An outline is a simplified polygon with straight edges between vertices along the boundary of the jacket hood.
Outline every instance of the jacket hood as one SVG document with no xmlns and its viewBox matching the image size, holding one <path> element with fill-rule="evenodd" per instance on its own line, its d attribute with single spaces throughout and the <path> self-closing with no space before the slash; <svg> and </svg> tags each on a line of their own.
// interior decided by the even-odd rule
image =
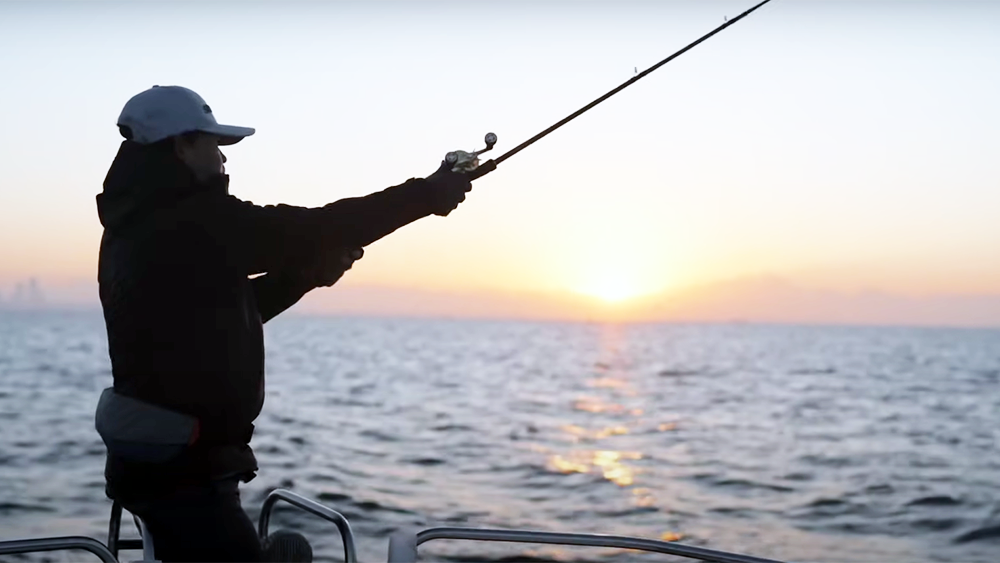
<svg viewBox="0 0 1000 563">
<path fill-rule="evenodd" d="M 96 196 L 99 219 L 106 230 L 116 230 L 164 205 L 170 204 L 198 192 L 217 189 L 224 192 L 228 189 L 228 175 L 222 174 L 204 183 L 198 183 L 191 172 L 170 149 L 160 144 L 143 145 L 130 141 L 123 141 L 103 183 L 103 192 Z"/>
</svg>

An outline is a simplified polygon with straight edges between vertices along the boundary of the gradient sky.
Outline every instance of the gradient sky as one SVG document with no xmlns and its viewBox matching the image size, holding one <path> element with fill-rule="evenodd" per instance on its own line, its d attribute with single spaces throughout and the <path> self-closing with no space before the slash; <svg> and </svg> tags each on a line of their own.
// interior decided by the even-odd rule
<svg viewBox="0 0 1000 563">
<path fill-rule="evenodd" d="M 616 297 L 669 294 L 728 281 L 773 276 L 816 291 L 876 291 L 904 297 L 1000 295 L 1000 2 L 775 0 L 771 3 L 503 164 L 496 172 L 476 182 L 469 200 L 451 217 L 422 220 L 376 243 L 343 283 L 349 288 L 386 287 L 438 292 L 529 293 L 569 298 L 580 293 Z M 120 140 L 114 121 L 128 97 L 154 84 L 184 84 L 206 97 L 220 122 L 257 127 L 257 134 L 226 151 L 233 194 L 256 202 L 314 205 L 378 190 L 433 171 L 447 150 L 478 149 L 487 130 L 499 135 L 498 155 L 754 4 L 750 1 L 447 2 L 0 2 L 0 155 L 0 295 L 17 280 L 36 275 L 49 286 L 94 282 L 100 231 L 94 201 Z"/>
</svg>

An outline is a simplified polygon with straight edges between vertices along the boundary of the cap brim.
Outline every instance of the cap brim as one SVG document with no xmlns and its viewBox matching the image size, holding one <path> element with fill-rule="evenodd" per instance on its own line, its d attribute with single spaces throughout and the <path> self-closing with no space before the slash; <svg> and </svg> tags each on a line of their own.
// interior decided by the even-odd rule
<svg viewBox="0 0 1000 563">
<path fill-rule="evenodd" d="M 237 143 L 244 138 L 255 134 L 255 129 L 253 128 L 225 125 L 220 124 L 201 130 L 204 132 L 220 136 L 219 145 L 231 145 Z"/>
</svg>

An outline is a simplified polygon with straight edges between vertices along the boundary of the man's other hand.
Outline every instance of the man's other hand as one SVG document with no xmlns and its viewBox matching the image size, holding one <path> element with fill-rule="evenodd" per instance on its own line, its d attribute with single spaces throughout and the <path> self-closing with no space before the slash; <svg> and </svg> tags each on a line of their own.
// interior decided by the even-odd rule
<svg viewBox="0 0 1000 563">
<path fill-rule="evenodd" d="M 363 256 L 363 248 L 355 249 L 339 249 L 323 252 L 315 264 L 303 271 L 303 275 L 314 287 L 329 287 L 339 281 L 346 271 L 351 269 L 354 262 Z"/>
</svg>

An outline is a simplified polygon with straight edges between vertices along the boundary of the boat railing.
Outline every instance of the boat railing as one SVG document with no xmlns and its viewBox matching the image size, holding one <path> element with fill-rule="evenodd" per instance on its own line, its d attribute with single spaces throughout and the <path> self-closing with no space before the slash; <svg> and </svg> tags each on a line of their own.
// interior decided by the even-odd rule
<svg viewBox="0 0 1000 563">
<path fill-rule="evenodd" d="M 418 546 L 432 540 L 463 540 L 568 545 L 628 549 L 678 556 L 713 563 L 782 563 L 774 560 L 719 551 L 671 542 L 623 536 L 494 529 L 450 527 L 438 527 L 415 532 L 398 532 L 390 537 L 388 563 L 416 563 Z"/>
<path fill-rule="evenodd" d="M 259 519 L 259 536 L 262 540 L 267 537 L 270 517 L 274 507 L 278 501 L 283 501 L 305 511 L 334 523 L 339 531 L 342 539 L 345 563 L 357 563 L 355 539 L 347 518 L 338 512 L 319 503 L 285 489 L 275 489 L 269 493 L 264 502 Z"/>
<path fill-rule="evenodd" d="M 4 541 L 0 541 L 0 555 L 7 555 L 70 550 L 83 550 L 91 553 L 96 556 L 104 563 L 119 563 L 117 558 L 106 545 L 93 538 L 81 536 L 66 536 L 62 537 L 55 537 Z"/>
<path fill-rule="evenodd" d="M 416 531 L 402 531 L 392 534 L 389 542 L 388 563 L 415 563 L 418 558 L 418 546 L 433 540 L 459 540 L 567 545 L 636 550 L 680 557 L 711 563 L 782 563 L 774 560 L 720 551 L 672 542 L 624 536 L 478 528 L 437 527 Z M 8 555 L 67 550 L 85 550 L 96 556 L 104 563 L 119 563 L 118 550 L 143 549 L 144 561 L 153 561 L 150 539 L 141 522 L 136 523 L 145 539 L 119 539 L 122 509 L 118 503 L 113 503 L 107 545 L 91 537 L 72 536 L 0 541 L 0 555 Z M 261 538 L 266 538 L 272 513 L 276 504 L 281 501 L 333 523 L 339 531 L 343 542 L 345 563 L 356 563 L 357 559 L 354 536 L 347 518 L 335 510 L 285 489 L 277 489 L 270 492 L 264 501 L 259 520 L 258 532 Z"/>
<path fill-rule="evenodd" d="M 120 531 L 123 507 L 115 500 L 112 505 L 111 515 L 109 523 L 109 529 L 107 547 L 116 558 L 120 550 L 141 550 L 146 551 L 144 543 L 142 539 L 120 539 Z M 144 552 L 144 558 L 152 559 L 146 555 Z"/>
</svg>

